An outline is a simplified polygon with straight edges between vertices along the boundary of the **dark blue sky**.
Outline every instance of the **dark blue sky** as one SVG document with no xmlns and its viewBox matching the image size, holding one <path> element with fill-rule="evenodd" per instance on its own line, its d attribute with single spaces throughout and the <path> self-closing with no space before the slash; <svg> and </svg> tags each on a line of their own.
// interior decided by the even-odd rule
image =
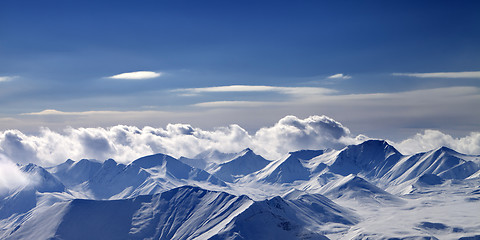
<svg viewBox="0 0 480 240">
<path fill-rule="evenodd" d="M 157 121 L 158 126 L 170 121 L 182 121 L 207 126 L 209 116 L 198 113 L 205 111 L 203 103 L 234 102 L 238 112 L 225 105 L 219 108 L 210 106 L 207 111 L 218 111 L 216 124 L 234 123 L 236 113 L 239 121 L 252 129 L 271 123 L 280 116 L 290 114 L 305 116 L 316 114 L 326 114 L 359 128 L 369 127 L 365 116 L 390 116 L 390 111 L 405 111 L 409 113 L 404 120 L 384 128 L 436 128 L 447 131 L 464 133 L 478 130 L 479 124 L 473 124 L 479 116 L 471 113 L 479 96 L 480 78 L 477 73 L 469 77 L 422 77 L 391 74 L 400 73 L 480 72 L 480 2 L 475 1 L 174 1 L 40 1 L 5 0 L 0 2 L 0 80 L 0 119 L 0 129 L 17 128 L 32 128 L 49 124 L 50 120 L 25 117 L 24 113 L 37 113 L 49 108 L 63 112 L 112 111 L 156 111 L 182 113 L 185 120 L 178 116 Z M 410 111 L 413 106 L 401 106 L 404 98 L 413 91 L 451 88 L 459 92 L 458 86 L 473 97 L 428 114 L 426 110 Z M 316 98 L 300 97 L 277 90 L 257 91 L 248 90 L 219 92 L 213 91 L 194 94 L 184 89 L 223 86 L 230 85 L 327 88 L 333 91 L 325 101 Z M 361 99 L 383 94 L 385 104 L 375 109 L 370 101 L 362 103 L 363 115 L 335 103 L 345 101 L 344 105 L 350 106 L 351 94 L 360 95 Z M 256 112 L 251 102 L 286 103 L 276 107 L 269 106 L 270 112 L 256 122 L 241 116 Z M 118 74 L 137 71 L 148 71 L 162 73 L 161 77 L 139 80 L 120 80 L 107 78 Z M 418 125 L 409 121 L 417 114 L 422 115 L 418 121 L 428 123 L 431 119 L 460 117 L 472 119 L 461 124 L 463 130 L 450 121 Z M 75 117 L 75 121 L 67 119 L 57 124 L 79 126 L 96 124 Z M 142 125 L 156 123 L 138 118 L 124 123 Z M 225 108 L 233 114 L 230 118 L 218 119 Z M 116 122 L 97 121 L 99 125 L 123 123 L 121 118 Z M 461 113 L 447 110 L 460 106 L 466 110 Z M 396 97 L 391 94 L 400 94 L 397 102 L 387 103 Z M 343 78 L 327 78 L 335 74 L 343 74 Z M 304 106 L 300 112 L 294 103 Z M 463 91 L 453 97 L 466 96 Z M 427 105 L 425 109 L 433 109 L 436 105 Z M 356 129 L 360 132 L 373 130 Z M 426 95 L 418 92 L 418 97 Z"/>
</svg>

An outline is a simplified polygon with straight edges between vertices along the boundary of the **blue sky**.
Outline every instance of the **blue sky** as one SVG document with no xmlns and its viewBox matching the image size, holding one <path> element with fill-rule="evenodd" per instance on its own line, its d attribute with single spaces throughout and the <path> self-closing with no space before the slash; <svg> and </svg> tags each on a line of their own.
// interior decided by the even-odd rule
<svg viewBox="0 0 480 240">
<path fill-rule="evenodd" d="M 312 115 L 327 115 L 346 125 L 355 133 L 363 133 L 373 137 L 398 138 L 405 137 L 425 129 L 436 129 L 459 137 L 480 129 L 480 3 L 476 1 L 317 1 L 142 1 L 27 1 L 0 1 L 0 130 L 15 128 L 32 132 L 43 126 L 61 130 L 66 126 L 80 127 L 111 126 L 119 124 L 162 126 L 172 122 L 189 123 L 199 127 L 208 128 L 236 123 L 250 131 L 272 124 L 282 117 L 292 114 L 303 118 Z M 117 76 L 123 73 L 135 74 Z"/>
</svg>

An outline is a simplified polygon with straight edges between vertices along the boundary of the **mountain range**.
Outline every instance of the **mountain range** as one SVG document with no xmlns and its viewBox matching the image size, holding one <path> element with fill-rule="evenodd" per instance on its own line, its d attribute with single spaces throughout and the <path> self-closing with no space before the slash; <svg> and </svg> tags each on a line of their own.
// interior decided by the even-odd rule
<svg viewBox="0 0 480 240">
<path fill-rule="evenodd" d="M 176 158 L 160 153 L 139 158 L 128 164 L 121 164 L 112 159 L 101 161 L 84 159 L 77 161 L 69 160 L 52 168 L 28 164 L 18 168 L 31 180 L 28 184 L 13 188 L 0 194 L 0 239 L 438 239 L 480 239 L 480 156 L 462 154 L 445 147 L 413 155 L 403 155 L 384 140 L 369 140 L 357 145 L 351 145 L 339 150 L 303 150 L 290 153 L 278 159 L 268 160 L 248 149 L 235 153 L 222 153 L 213 149 L 191 158 Z"/>
</svg>

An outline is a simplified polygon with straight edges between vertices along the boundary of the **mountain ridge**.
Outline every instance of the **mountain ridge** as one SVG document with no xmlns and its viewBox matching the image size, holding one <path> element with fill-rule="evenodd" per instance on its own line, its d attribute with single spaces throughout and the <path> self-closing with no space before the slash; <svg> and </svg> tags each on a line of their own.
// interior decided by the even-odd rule
<svg viewBox="0 0 480 240">
<path fill-rule="evenodd" d="M 117 163 L 113 158 L 103 162 L 85 159 L 78 161 L 69 160 L 56 166 L 45 168 L 30 163 L 19 168 L 33 182 L 11 190 L 0 198 L 0 238 L 5 239 L 142 239 L 146 238 L 167 239 L 253 239 L 266 238 L 289 239 L 340 239 L 370 237 L 390 238 L 398 236 L 391 226 L 383 225 L 375 220 L 381 212 L 372 209 L 379 208 L 394 212 L 400 209 L 408 213 L 431 206 L 428 199 L 435 198 L 439 201 L 446 201 L 442 194 L 460 195 L 464 200 L 443 203 L 460 209 L 472 207 L 479 199 L 477 194 L 480 183 L 480 164 L 476 155 L 465 155 L 445 147 L 412 155 L 403 155 L 385 141 L 379 140 L 371 140 L 355 145 L 351 145 L 339 150 L 303 150 L 292 152 L 276 160 L 268 161 L 248 148 L 238 153 L 226 154 L 212 150 L 201 156 L 217 157 L 204 161 L 208 171 L 188 165 L 185 161 L 161 153 L 141 157 L 128 164 Z M 433 237 L 438 233 L 418 230 L 426 220 L 416 219 L 411 225 L 403 226 L 411 237 Z M 462 213 L 467 217 L 461 232 L 443 233 L 458 237 L 474 235 L 473 219 L 468 210 Z M 461 229 L 445 225 L 447 229 Z M 379 223 L 382 228 L 371 228 Z M 46 226 L 47 217 L 52 224 Z"/>
</svg>

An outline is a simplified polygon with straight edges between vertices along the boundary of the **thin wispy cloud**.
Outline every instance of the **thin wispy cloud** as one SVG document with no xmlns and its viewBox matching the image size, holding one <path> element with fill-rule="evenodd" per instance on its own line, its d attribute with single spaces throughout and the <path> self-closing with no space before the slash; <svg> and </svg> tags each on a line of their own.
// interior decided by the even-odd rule
<svg viewBox="0 0 480 240">
<path fill-rule="evenodd" d="M 48 109 L 38 112 L 23 113 L 19 115 L 32 116 L 50 116 L 48 115 L 55 116 L 71 116 L 92 115 L 109 115 L 124 114 L 135 113 L 139 113 L 144 112 L 142 113 L 151 112 L 159 112 L 157 111 L 91 111 L 71 112 L 61 111 L 53 109 Z"/>
<path fill-rule="evenodd" d="M 310 94 L 308 95 L 317 94 L 329 94 L 337 92 L 332 89 L 323 88 L 315 87 L 282 87 L 274 86 L 252 85 L 231 85 L 227 86 L 208 87 L 200 88 L 188 88 L 172 90 L 175 92 L 188 93 L 182 96 L 188 96 L 201 93 L 211 93 L 234 92 L 277 92 L 279 93 L 296 95 L 299 94 Z"/>
<path fill-rule="evenodd" d="M 159 106 L 160 110 L 102 111 L 92 111 L 88 109 L 81 112 L 50 110 L 22 113 L 13 118 L 0 118 L 0 125 L 26 129 L 32 132 L 37 131 L 39 125 L 57 130 L 63 129 L 66 123 L 73 127 L 96 126 L 105 127 L 123 124 L 146 126 L 159 126 L 174 122 L 187 122 L 205 128 L 212 128 L 232 123 L 240 124 L 250 131 L 255 130 L 272 122 L 272 118 L 286 115 L 285 113 L 301 116 L 308 116 L 314 108 L 315 113 L 331 115 L 366 133 L 390 130 L 400 132 L 401 137 L 426 129 L 446 124 L 456 123 L 449 128 L 437 127 L 435 129 L 454 131 L 465 128 L 479 129 L 480 117 L 479 113 L 480 89 L 476 87 L 449 87 L 443 88 L 419 90 L 391 93 L 345 94 L 339 92 L 334 94 L 293 96 L 289 95 L 285 97 L 272 99 L 254 97 L 230 98 L 230 94 L 216 98 L 201 98 L 196 101 L 187 101 L 182 104 L 175 106 L 175 112 Z"/>
<path fill-rule="evenodd" d="M 10 81 L 16 78 L 16 76 L 0 76 L 0 82 L 5 82 Z"/>
<path fill-rule="evenodd" d="M 350 79 L 351 77 L 351 76 L 341 73 L 337 73 L 339 74 L 337 74 L 332 75 L 326 78 L 330 79 Z"/>
<path fill-rule="evenodd" d="M 219 108 L 224 107 L 257 107 L 275 104 L 273 102 L 253 101 L 215 101 L 213 102 L 204 102 L 195 104 L 192 106 L 201 107 Z"/>
<path fill-rule="evenodd" d="M 132 80 L 139 80 L 156 78 L 162 76 L 163 74 L 162 72 L 144 71 L 138 71 L 134 72 L 131 72 L 123 73 L 111 76 L 110 76 L 107 78 L 113 79 Z"/>
<path fill-rule="evenodd" d="M 404 76 L 422 78 L 480 78 L 480 71 L 468 71 L 464 72 L 444 72 L 424 73 L 394 73 L 391 75 L 396 76 Z"/>
</svg>

